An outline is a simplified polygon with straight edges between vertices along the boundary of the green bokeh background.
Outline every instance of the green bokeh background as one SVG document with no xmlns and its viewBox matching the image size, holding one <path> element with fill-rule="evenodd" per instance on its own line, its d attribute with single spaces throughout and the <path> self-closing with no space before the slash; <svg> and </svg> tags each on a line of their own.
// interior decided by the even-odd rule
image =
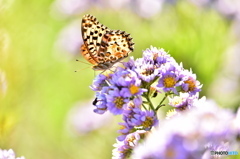
<svg viewBox="0 0 240 159">
<path fill-rule="evenodd" d="M 64 60 L 65 56 L 56 58 L 54 50 L 54 45 L 58 38 L 60 31 L 72 21 L 76 19 L 81 19 L 83 15 L 88 13 L 96 16 L 100 22 L 113 29 L 117 29 L 124 30 L 132 35 L 135 43 L 135 50 L 131 55 L 135 57 L 141 57 L 142 50 L 150 47 L 150 45 L 163 48 L 167 51 L 179 62 L 183 62 L 183 66 L 188 69 L 192 68 L 193 72 L 197 74 L 198 79 L 203 85 L 203 90 L 201 96 L 205 95 L 210 97 L 214 95 L 208 93 L 208 89 L 224 62 L 223 55 L 226 50 L 235 40 L 229 34 L 230 23 L 215 11 L 210 9 L 201 9 L 184 1 L 175 6 L 170 6 L 164 7 L 160 13 L 148 19 L 142 18 L 127 9 L 116 11 L 110 8 L 103 9 L 94 7 L 83 13 L 61 20 L 55 18 L 50 14 L 53 1 L 47 0 L 16 0 L 6 9 L 0 10 L 0 29 L 1 33 L 0 46 L 0 69 L 5 73 L 8 86 L 6 94 L 0 97 L 0 148 L 5 149 L 12 148 L 19 156 L 23 155 L 27 159 L 51 159 L 56 158 L 60 159 L 99 158 L 111 158 L 112 145 L 117 137 L 117 119 L 109 126 L 97 131 L 84 135 L 73 135 L 66 129 L 67 125 L 66 121 L 68 112 L 76 102 L 89 100 L 94 97 L 94 93 L 88 88 L 94 77 L 94 72 L 90 68 L 75 73 L 74 71 L 86 67 L 85 64 L 75 62 L 75 58 L 83 60 L 80 54 L 73 57 L 68 60 Z M 7 1 L 1 3 L 7 3 Z"/>
</svg>

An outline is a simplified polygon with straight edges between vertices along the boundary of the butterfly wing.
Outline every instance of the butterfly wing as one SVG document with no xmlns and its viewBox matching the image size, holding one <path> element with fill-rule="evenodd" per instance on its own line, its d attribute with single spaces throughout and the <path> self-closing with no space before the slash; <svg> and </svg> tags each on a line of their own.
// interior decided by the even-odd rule
<svg viewBox="0 0 240 159">
<path fill-rule="evenodd" d="M 84 16 L 82 20 L 82 37 L 84 41 L 84 45 L 86 46 L 81 47 L 88 51 L 88 54 L 82 50 L 82 53 L 85 58 L 86 59 L 91 63 L 95 65 L 100 62 L 103 61 L 103 58 L 99 58 L 97 54 L 97 53 L 100 48 L 102 36 L 109 30 L 107 27 L 99 23 L 99 21 L 93 16 L 88 14 Z"/>
<path fill-rule="evenodd" d="M 102 39 L 101 45 L 99 53 L 99 56 L 104 57 L 104 62 L 113 63 L 113 64 L 127 57 L 131 51 L 132 52 L 134 49 L 134 44 L 132 41 L 132 37 L 131 39 L 130 34 L 128 34 L 124 31 L 116 30 L 112 30 L 108 32 L 107 32 Z"/>
<path fill-rule="evenodd" d="M 88 14 L 83 17 L 82 22 L 82 36 L 84 43 L 81 47 L 81 52 L 85 59 L 94 65 L 93 68 L 95 70 L 104 70 L 108 69 L 117 62 L 118 62 L 129 55 L 129 53 L 133 51 L 134 47 L 134 43 L 132 42 L 132 38 L 131 38 L 129 33 L 128 35 L 125 31 L 115 30 L 111 30 L 107 27 L 101 24 L 94 16 Z"/>
</svg>

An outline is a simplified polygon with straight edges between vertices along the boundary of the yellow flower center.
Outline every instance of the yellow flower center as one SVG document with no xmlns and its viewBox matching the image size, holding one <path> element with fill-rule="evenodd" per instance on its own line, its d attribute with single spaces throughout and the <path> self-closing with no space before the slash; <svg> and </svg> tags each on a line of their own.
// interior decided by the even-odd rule
<svg viewBox="0 0 240 159">
<path fill-rule="evenodd" d="M 116 97 L 114 103 L 115 103 L 117 108 L 121 109 L 124 103 L 124 101 L 122 97 Z"/>
<path fill-rule="evenodd" d="M 195 88 L 196 87 L 195 82 L 194 80 L 189 79 L 186 81 L 183 82 L 187 84 L 188 84 L 188 91 L 193 91 Z"/>
<path fill-rule="evenodd" d="M 184 99 L 178 96 L 175 96 L 173 100 L 171 102 L 172 105 L 176 105 L 180 103 L 182 103 L 183 100 Z"/>
<path fill-rule="evenodd" d="M 146 119 L 142 124 L 143 127 L 147 128 L 153 125 L 153 118 L 149 117 L 146 117 Z"/>
<path fill-rule="evenodd" d="M 136 85 L 131 85 L 129 89 L 132 95 L 133 94 L 137 94 L 135 93 L 139 92 L 139 87 L 135 86 Z"/>
<path fill-rule="evenodd" d="M 174 77 L 168 76 L 169 77 L 165 77 L 163 81 L 165 87 L 168 88 L 174 87 L 174 86 L 176 83 L 176 81 Z"/>
</svg>

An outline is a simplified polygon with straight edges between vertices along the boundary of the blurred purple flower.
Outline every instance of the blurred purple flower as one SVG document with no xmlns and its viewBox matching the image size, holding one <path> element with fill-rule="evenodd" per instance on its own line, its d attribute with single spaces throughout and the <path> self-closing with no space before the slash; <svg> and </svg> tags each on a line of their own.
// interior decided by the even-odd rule
<svg viewBox="0 0 240 159">
<path fill-rule="evenodd" d="M 215 82 L 212 82 L 211 86 L 209 89 L 209 94 L 211 94 L 213 99 L 214 98 L 219 100 L 218 101 L 224 105 L 229 105 L 229 99 L 237 99 L 239 98 L 240 78 L 240 69 L 235 66 L 239 66 L 240 52 L 239 54 L 240 46 L 240 41 L 238 41 L 238 43 L 232 46 L 223 54 L 224 64 L 221 68 L 219 72 L 218 71 L 214 81 Z M 232 103 L 233 105 L 239 104 L 237 101 L 236 104 Z M 234 100 L 231 100 L 231 102 L 234 102 Z M 240 24 L 239 27 L 240 29 Z"/>
<path fill-rule="evenodd" d="M 106 1 L 104 0 L 56 0 L 52 5 L 52 13 L 55 17 L 59 17 L 64 18 L 70 16 L 76 15 L 86 11 L 86 10 L 96 6 L 98 7 L 102 7 L 106 6 Z"/>
<path fill-rule="evenodd" d="M 100 128 L 105 126 L 109 124 L 109 123 L 112 119 L 112 117 L 109 113 L 105 113 L 105 115 L 102 115 L 96 114 L 92 111 L 91 102 L 88 102 L 84 103 L 80 103 L 73 107 L 70 111 L 68 115 L 68 124 L 69 122 L 71 132 L 76 132 L 79 134 L 85 134 Z M 72 131 L 73 130 L 75 131 Z"/>
<path fill-rule="evenodd" d="M 55 55 L 58 59 L 59 57 L 62 59 L 70 59 L 74 57 L 75 55 L 80 54 L 80 48 L 81 44 L 83 44 L 81 33 L 80 24 L 82 23 L 78 20 L 77 20 L 75 21 L 74 21 L 70 24 L 64 28 L 62 30 L 60 33 L 58 38 L 55 44 Z M 58 54 L 61 53 L 60 55 Z"/>
<path fill-rule="evenodd" d="M 188 0 L 191 2 L 196 5 L 200 7 L 205 6 L 207 7 L 213 4 L 216 0 Z"/>
<path fill-rule="evenodd" d="M 238 0 L 217 0 L 215 5 L 217 10 L 221 13 L 227 17 L 231 18 L 232 19 L 236 19 L 240 20 L 240 1 Z"/>
<path fill-rule="evenodd" d="M 164 0 L 132 0 L 131 3 L 131 4 L 133 11 L 134 11 L 140 16 L 144 18 L 149 18 L 157 14 L 161 11 Z"/>
<path fill-rule="evenodd" d="M 131 0 L 113 0 L 115 1 L 112 0 L 108 0 L 107 2 L 109 7 L 115 9 L 113 10 L 118 10 L 124 8 L 126 8 L 129 4 Z"/>
<path fill-rule="evenodd" d="M 8 150 L 4 150 L 0 149 L 0 159 L 26 159 L 23 157 L 16 157 L 14 151 L 11 149 Z"/>
<path fill-rule="evenodd" d="M 237 131 L 238 138 L 240 139 L 240 123 L 239 125 L 240 121 L 240 108 L 238 108 L 235 118 L 233 122 L 234 123 L 234 127 Z"/>
<path fill-rule="evenodd" d="M 160 157 L 169 159 L 174 158 L 174 159 L 179 158 L 197 158 L 195 159 L 201 158 L 206 151 L 212 149 L 205 146 L 210 144 L 218 148 L 223 148 L 224 143 L 228 142 L 230 147 L 225 146 L 224 151 L 229 149 L 234 150 L 236 145 L 234 144 L 236 135 L 236 130 L 232 126 L 232 122 L 234 118 L 233 113 L 227 110 L 218 108 L 210 103 L 205 102 L 204 104 L 188 111 L 179 116 L 176 116 L 168 120 L 162 121 L 156 130 L 146 138 L 145 142 L 142 143 L 134 149 L 133 154 L 133 158 L 137 159 L 144 158 L 149 158 L 156 159 Z"/>
</svg>

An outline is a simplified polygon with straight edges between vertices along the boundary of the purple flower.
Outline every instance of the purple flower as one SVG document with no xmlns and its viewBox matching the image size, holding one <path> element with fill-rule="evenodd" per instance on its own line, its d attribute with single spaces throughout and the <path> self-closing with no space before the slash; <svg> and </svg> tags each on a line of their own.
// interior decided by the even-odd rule
<svg viewBox="0 0 240 159">
<path fill-rule="evenodd" d="M 23 157 L 16 157 L 14 151 L 11 149 L 8 150 L 4 150 L 0 149 L 0 159 L 26 159 Z"/>
<path fill-rule="evenodd" d="M 181 72 L 181 74 L 183 82 L 181 86 L 183 92 L 188 92 L 192 95 L 195 95 L 196 93 L 201 91 L 202 84 L 201 86 L 200 83 L 200 82 L 196 80 L 196 75 L 192 73 L 192 71 L 185 70 Z"/>
<path fill-rule="evenodd" d="M 145 130 L 149 130 L 154 126 L 158 124 L 158 120 L 156 114 L 155 115 L 154 111 L 139 111 L 138 113 L 134 115 L 134 119 L 135 119 L 134 123 L 138 124 L 136 126 L 140 128 Z"/>
<path fill-rule="evenodd" d="M 135 127 L 139 129 L 145 130 L 149 130 L 158 123 L 158 120 L 156 114 L 155 115 L 154 111 L 143 111 L 139 108 L 135 108 L 124 112 L 123 116 L 123 120 L 129 125 Z"/>
<path fill-rule="evenodd" d="M 234 150 L 236 149 L 236 137 L 235 139 L 236 130 L 232 126 L 233 114 L 227 110 L 221 109 L 216 107 L 211 103 L 204 102 L 202 106 L 196 107 L 185 112 L 178 116 L 175 116 L 168 120 L 162 121 L 156 130 L 147 137 L 146 140 L 134 149 L 132 158 L 159 158 L 160 155 L 163 158 L 194 158 L 202 158 L 206 150 L 206 145 L 213 144 L 215 148 L 219 148 L 223 146 L 223 142 L 229 142 L 229 149 Z"/>
<path fill-rule="evenodd" d="M 192 108 L 193 106 L 194 100 L 197 99 L 198 99 L 198 94 L 194 96 L 192 96 L 188 93 L 182 93 L 180 92 L 179 96 L 169 97 L 169 105 L 174 107 L 177 109 L 175 110 L 181 111 Z"/>
<path fill-rule="evenodd" d="M 102 74 L 98 74 L 100 75 L 97 75 L 95 79 L 93 80 L 93 84 L 89 87 L 94 91 L 101 91 L 104 86 L 107 86 L 107 81 L 106 83 L 107 78 L 108 77 Z"/>
<path fill-rule="evenodd" d="M 166 97 L 172 96 L 169 99 L 169 105 L 175 107 L 175 111 L 170 114 L 169 112 L 167 117 L 173 119 L 182 115 L 186 111 L 180 111 L 192 108 L 201 108 L 202 101 L 198 99 L 198 93 L 201 89 L 200 83 L 196 79 L 196 75 L 192 74 L 192 72 L 184 70 L 182 64 L 178 64 L 171 56 L 162 49 L 152 47 L 143 51 L 143 57 L 138 59 L 130 58 L 130 61 L 123 63 L 123 67 L 117 67 L 114 72 L 107 75 L 98 75 L 95 79 L 91 87 L 96 93 L 96 98 L 93 103 L 97 108 L 93 111 L 97 113 L 102 114 L 108 110 L 115 115 L 122 115 L 123 122 L 119 123 L 121 129 L 117 132 L 121 134 L 117 138 L 117 144 L 113 145 L 116 147 L 113 152 L 115 158 L 126 158 L 130 156 L 134 148 L 138 145 L 139 138 L 139 130 L 143 130 L 145 132 L 151 131 L 153 127 L 158 125 L 157 110 L 162 107 Z M 197 150 L 189 150 L 194 142 L 189 144 L 187 149 L 181 145 L 187 143 L 184 135 L 174 129 L 170 129 L 169 131 L 163 131 L 166 138 L 162 139 L 157 143 L 156 148 L 162 150 L 155 153 L 147 153 L 146 157 L 154 158 L 160 155 L 164 158 L 171 158 L 178 156 L 178 158 L 184 158 L 186 157 L 193 158 L 193 152 L 199 153 Z M 156 107 L 151 100 L 151 97 L 156 97 L 156 92 L 159 93 L 166 92 L 164 97 Z M 186 123 L 176 123 L 176 126 L 183 125 Z M 187 126 L 182 130 L 188 131 L 189 127 Z"/>
<path fill-rule="evenodd" d="M 120 130 L 118 130 L 118 133 L 122 134 L 116 138 L 120 141 L 123 141 L 126 137 L 127 135 L 133 132 L 134 132 L 134 126 L 132 126 L 126 123 L 119 123 L 120 127 Z"/>
<path fill-rule="evenodd" d="M 104 86 L 103 91 L 99 92 L 96 92 L 96 97 L 94 101 L 93 100 L 93 104 L 96 108 L 95 107 L 94 112 L 98 114 L 102 114 L 106 112 L 107 110 L 107 104 L 106 106 L 107 101 L 105 93 L 107 89 L 109 88 L 105 87 Z"/>
<path fill-rule="evenodd" d="M 118 124 L 122 126 L 121 127 L 119 131 L 117 131 L 121 134 L 118 138 L 119 141 L 123 141 L 128 134 L 134 132 L 135 130 L 134 125 L 135 127 L 135 125 L 131 123 L 131 120 L 136 113 L 138 110 L 139 112 L 142 103 L 142 99 L 139 97 L 137 97 L 135 98 L 127 104 L 127 108 L 124 110 L 123 115 L 123 121 L 125 121 L 124 123 L 120 123 Z"/>
<path fill-rule="evenodd" d="M 126 70 L 122 68 L 118 68 L 114 74 L 113 73 L 112 77 L 109 82 L 114 85 L 120 87 L 129 87 L 131 85 L 139 86 L 141 85 L 141 81 L 138 77 L 136 73 L 134 71 L 127 69 L 129 70 Z"/>
<path fill-rule="evenodd" d="M 177 73 L 176 75 L 176 72 L 170 72 L 166 71 L 168 72 L 163 72 L 162 75 L 159 80 L 158 83 L 157 87 L 161 88 L 161 90 L 162 88 L 164 92 L 173 92 L 174 94 L 178 94 L 177 87 L 178 85 L 179 87 L 181 83 L 179 81 L 180 79 Z"/>
<path fill-rule="evenodd" d="M 145 136 L 143 135 L 147 132 L 143 130 L 138 130 L 135 132 L 127 135 L 126 138 L 122 141 L 118 141 L 117 139 L 117 143 L 113 145 L 116 148 L 112 150 L 113 157 L 111 158 L 118 159 L 123 159 L 128 158 L 131 154 L 132 150 L 138 143 L 141 138 Z"/>
<path fill-rule="evenodd" d="M 122 68 L 118 68 L 117 70 L 112 76 L 109 80 L 109 83 L 114 86 L 119 88 L 120 89 L 121 89 L 123 97 L 129 97 L 141 95 L 144 94 L 142 93 L 147 91 L 147 90 L 143 88 L 141 88 L 141 80 L 140 80 L 135 72 L 131 70 L 126 70 Z"/>
<path fill-rule="evenodd" d="M 144 81 L 149 82 L 153 81 L 157 76 L 159 71 L 156 67 L 153 62 L 147 61 L 145 59 L 141 58 L 142 59 L 138 59 L 134 62 L 136 62 L 134 71 L 137 72 L 138 76 Z"/>
<path fill-rule="evenodd" d="M 155 47 L 151 46 L 150 49 L 145 49 L 147 50 L 143 51 L 143 57 L 144 61 L 149 62 L 154 64 L 156 68 L 157 68 L 163 64 L 168 63 L 172 63 L 176 62 L 169 54 L 164 51 L 164 49 L 158 49 Z"/>
<path fill-rule="evenodd" d="M 130 70 L 134 70 L 135 66 L 135 62 L 136 63 L 133 56 L 130 57 L 128 62 L 123 62 L 124 67 Z"/>
<path fill-rule="evenodd" d="M 59 33 L 57 41 L 55 43 L 55 50 L 54 52 L 56 57 L 59 57 L 59 55 L 62 56 L 58 59 L 65 60 L 71 60 L 76 57 L 79 53 L 79 49 L 83 43 L 81 31 L 79 28 L 80 21 L 79 20 L 75 20 L 63 28 Z"/>
<path fill-rule="evenodd" d="M 107 101 L 106 105 L 107 105 L 109 111 L 115 115 L 118 115 L 123 113 L 124 109 L 126 109 L 127 103 L 130 101 L 129 98 L 125 98 L 125 95 L 126 93 L 124 89 L 120 90 L 117 87 L 112 90 L 110 90 L 106 96 Z"/>
</svg>

